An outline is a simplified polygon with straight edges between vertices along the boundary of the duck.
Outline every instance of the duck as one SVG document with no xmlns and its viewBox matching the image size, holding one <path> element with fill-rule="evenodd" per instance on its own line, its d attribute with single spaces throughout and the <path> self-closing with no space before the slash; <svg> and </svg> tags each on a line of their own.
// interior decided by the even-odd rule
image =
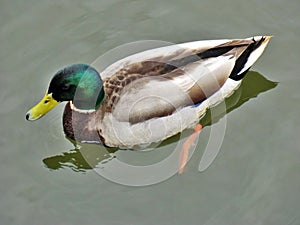
<svg viewBox="0 0 300 225">
<path fill-rule="evenodd" d="M 129 148 L 136 146 L 147 146 L 153 143 L 158 143 L 187 129 L 196 128 L 194 132 L 199 132 L 199 121 L 205 114 L 207 110 L 221 102 L 232 94 L 239 86 L 251 67 L 263 53 L 272 36 L 256 36 L 242 39 L 227 39 L 195 41 L 156 48 L 140 52 L 126 57 L 113 63 L 101 71 L 88 64 L 77 64 L 69 65 L 56 72 L 51 80 L 45 95 L 42 100 L 27 112 L 25 118 L 31 122 L 41 118 L 57 105 L 63 102 L 67 102 L 63 114 L 63 129 L 66 137 L 77 142 L 101 144 L 108 147 Z"/>
</svg>

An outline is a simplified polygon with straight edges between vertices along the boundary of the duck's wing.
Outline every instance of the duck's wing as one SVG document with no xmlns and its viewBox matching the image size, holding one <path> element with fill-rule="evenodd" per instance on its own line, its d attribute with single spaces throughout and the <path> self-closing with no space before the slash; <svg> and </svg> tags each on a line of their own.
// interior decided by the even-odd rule
<svg viewBox="0 0 300 225">
<path fill-rule="evenodd" d="M 120 121 L 127 121 L 135 123 L 147 120 L 156 117 L 160 117 L 170 115 L 177 109 L 198 103 L 204 100 L 219 90 L 228 78 L 236 79 L 240 79 L 247 70 L 256 60 L 260 56 L 268 41 L 268 37 L 260 37 L 260 39 L 255 38 L 238 40 L 222 41 L 222 43 L 212 47 L 206 43 L 201 45 L 197 49 L 194 43 L 193 48 L 188 48 L 184 45 L 180 45 L 180 49 L 171 48 L 171 53 L 165 52 L 161 55 L 149 53 L 152 56 L 145 60 L 140 58 L 139 62 L 130 63 L 136 55 L 118 64 L 125 65 L 120 69 L 115 71 L 114 75 L 107 79 L 104 86 L 107 97 L 105 104 L 106 112 L 112 113 L 115 118 Z M 151 51 L 162 51 L 160 49 Z M 144 51 L 144 55 L 148 55 Z M 255 57 L 251 55 L 255 53 Z M 165 50 L 169 48 L 164 47 Z"/>
</svg>

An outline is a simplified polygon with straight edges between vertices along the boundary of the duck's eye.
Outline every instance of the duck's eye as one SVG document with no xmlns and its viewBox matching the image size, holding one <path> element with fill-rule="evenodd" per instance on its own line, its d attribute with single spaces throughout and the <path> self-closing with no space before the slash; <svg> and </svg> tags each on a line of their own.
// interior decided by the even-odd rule
<svg viewBox="0 0 300 225">
<path fill-rule="evenodd" d="M 47 98 L 44 102 L 44 104 L 47 104 L 49 101 Z"/>
<path fill-rule="evenodd" d="M 69 89 L 71 85 L 67 84 L 66 84 L 62 86 L 62 90 L 68 90 Z"/>
</svg>

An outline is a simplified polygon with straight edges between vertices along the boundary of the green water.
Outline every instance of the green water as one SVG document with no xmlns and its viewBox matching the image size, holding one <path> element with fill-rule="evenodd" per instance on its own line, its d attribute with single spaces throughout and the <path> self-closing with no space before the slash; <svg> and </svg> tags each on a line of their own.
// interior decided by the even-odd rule
<svg viewBox="0 0 300 225">
<path fill-rule="evenodd" d="M 100 1 L 0 1 L 0 80 L 1 114 L 0 141 L 0 224 L 10 225 L 15 224 L 47 225 L 58 224 L 102 224 L 106 225 L 175 224 L 234 225 L 245 224 L 300 225 L 300 176 L 299 119 L 300 81 L 298 69 L 300 54 L 299 36 L 300 32 L 300 2 L 295 0 L 237 1 L 191 1 L 126 1 L 122 0 Z M 65 65 L 73 63 L 90 63 L 108 50 L 128 42 L 147 39 L 160 40 L 177 43 L 205 39 L 249 37 L 258 34 L 275 35 L 264 54 L 251 70 L 259 72 L 251 72 L 239 90 L 226 103 L 228 107 L 226 132 L 219 154 L 210 167 L 202 173 L 197 170 L 203 153 L 201 142 L 181 175 L 175 175 L 163 182 L 145 187 L 132 187 L 116 184 L 98 175 L 92 168 L 116 160 L 106 151 L 99 150 L 99 146 L 84 145 L 79 151 L 64 137 L 61 124 L 63 105 L 59 106 L 39 121 L 32 123 L 27 122 L 24 117 L 27 110 L 42 97 L 54 72 Z M 137 164 L 159 161 L 171 152 L 172 143 L 177 141 L 175 137 L 165 144 L 166 151 L 154 151 L 147 153 L 138 153 L 131 151 L 116 151 L 115 157 Z M 202 121 L 206 126 L 200 136 L 200 142 L 206 138 L 211 128 L 217 124 L 210 125 L 210 120 L 207 115 Z"/>
</svg>

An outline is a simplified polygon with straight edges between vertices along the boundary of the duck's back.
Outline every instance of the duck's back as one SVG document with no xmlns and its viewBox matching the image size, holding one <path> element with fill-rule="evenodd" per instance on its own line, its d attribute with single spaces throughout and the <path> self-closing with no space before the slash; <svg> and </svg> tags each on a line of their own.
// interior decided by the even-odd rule
<svg viewBox="0 0 300 225">
<path fill-rule="evenodd" d="M 262 37 L 258 37 L 250 39 L 207 41 L 194 42 L 151 50 L 133 55 L 115 63 L 104 71 L 104 76 L 105 82 L 104 86 L 107 97 L 105 104 L 107 113 L 113 113 L 115 118 L 121 121 L 128 121 L 132 123 L 142 122 L 148 119 L 170 115 L 177 109 L 190 105 L 194 105 L 200 103 L 214 94 L 222 87 L 229 78 L 236 81 L 241 80 L 247 71 L 259 56 L 265 47 L 268 38 Z M 106 77 L 109 70 L 111 77 Z M 254 57 L 250 54 L 256 53 Z"/>
</svg>

